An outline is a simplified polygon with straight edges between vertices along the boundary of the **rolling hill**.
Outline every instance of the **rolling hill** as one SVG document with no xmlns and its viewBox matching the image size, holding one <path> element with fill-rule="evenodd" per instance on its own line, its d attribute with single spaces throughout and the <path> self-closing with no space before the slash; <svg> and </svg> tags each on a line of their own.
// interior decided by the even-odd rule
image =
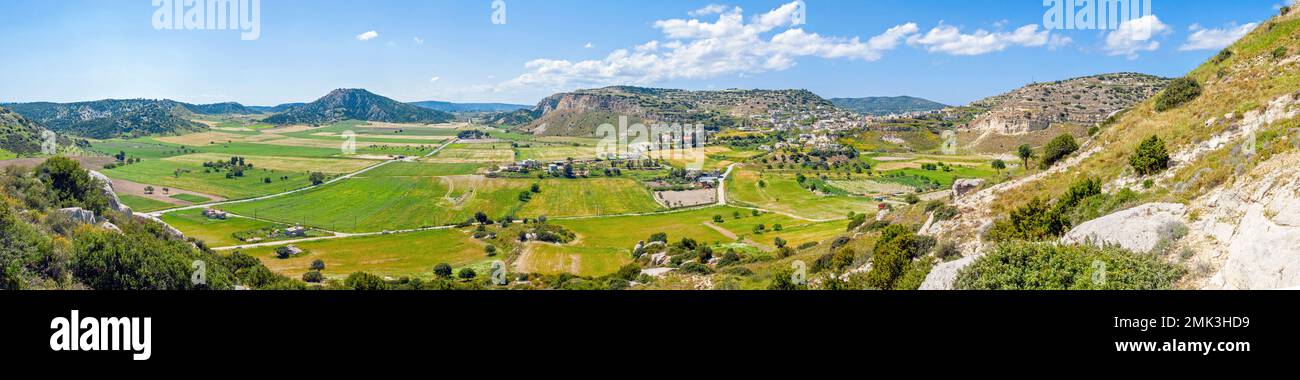
<svg viewBox="0 0 1300 380">
<path fill-rule="evenodd" d="M 204 104 L 200 105 L 192 104 L 184 104 L 185 108 L 196 114 L 213 115 L 248 115 L 257 114 L 263 112 L 234 102 L 225 102 L 227 103 Z"/>
<path fill-rule="evenodd" d="M 413 102 L 409 104 L 424 108 L 451 113 L 486 113 L 509 112 L 520 110 L 530 109 L 534 106 L 497 103 L 457 103 L 438 101 L 422 101 L 420 102 Z"/>
<path fill-rule="evenodd" d="M 63 104 L 43 102 L 35 103 L 21 103 L 4 105 L 13 111 L 55 132 L 99 139 L 122 137 L 130 138 L 148 135 L 180 133 L 205 129 L 207 127 L 193 121 L 194 113 L 183 103 L 167 100 L 131 99 L 127 100 L 104 100 Z"/>
<path fill-rule="evenodd" d="M 338 89 L 313 102 L 293 107 L 268 118 L 264 122 L 275 124 L 308 124 L 317 125 L 352 119 L 357 120 L 404 123 L 440 123 L 454 120 L 454 116 L 445 112 L 423 108 L 393 100 L 362 89 Z"/>
<path fill-rule="evenodd" d="M 33 154 L 41 151 L 41 129 L 34 123 L 22 116 L 6 109 L 0 107 L 0 149 L 19 155 Z"/>
<path fill-rule="evenodd" d="M 835 108 L 830 102 L 806 90 L 743 90 L 701 91 L 616 86 L 556 94 L 542 100 L 530 113 L 537 118 L 519 128 L 524 131 L 540 135 L 591 136 L 599 125 L 606 123 L 617 125 L 619 117 L 626 116 L 629 123 L 702 124 L 707 128 L 720 129 L 753 125 L 772 125 L 772 120 L 796 117 L 817 110 L 827 110 Z M 516 113 L 508 117 L 518 120 L 527 119 L 526 115 Z"/>
<path fill-rule="evenodd" d="M 852 98 L 833 98 L 828 100 L 833 104 L 842 109 L 865 115 L 880 116 L 918 112 L 924 112 L 941 110 L 949 106 L 921 98 L 905 96 L 895 97 L 874 97 Z"/>
</svg>

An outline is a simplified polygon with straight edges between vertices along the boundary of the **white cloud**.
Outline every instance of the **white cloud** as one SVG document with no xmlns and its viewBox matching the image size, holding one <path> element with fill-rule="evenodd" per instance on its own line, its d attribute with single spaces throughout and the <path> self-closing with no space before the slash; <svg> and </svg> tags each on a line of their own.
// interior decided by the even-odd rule
<svg viewBox="0 0 1300 380">
<path fill-rule="evenodd" d="M 422 45 L 424 44 L 424 40 L 422 38 L 418 37 L 413 37 L 413 42 L 418 45 Z"/>
<path fill-rule="evenodd" d="M 970 56 L 1002 51 L 1012 46 L 1033 47 L 1049 46 L 1054 49 L 1073 42 L 1067 37 L 1054 36 L 1047 30 L 1039 30 L 1039 25 L 1035 24 L 1025 25 L 1011 32 L 991 32 L 981 29 L 969 34 L 964 34 L 956 27 L 942 24 L 921 35 L 913 35 L 907 40 L 908 44 L 925 48 L 928 52 L 955 55 Z"/>
<path fill-rule="evenodd" d="M 825 36 L 794 27 L 799 2 L 792 2 L 751 18 L 747 21 L 741 8 L 709 7 L 701 9 L 718 14 L 716 20 L 684 19 L 659 20 L 652 24 L 664 35 L 664 41 L 654 40 L 629 48 L 615 50 L 602 59 L 575 61 L 556 59 L 536 59 L 525 64 L 526 72 L 502 84 L 502 88 L 538 87 L 549 89 L 570 89 L 576 86 L 600 86 L 614 84 L 632 84 L 643 85 L 671 79 L 696 79 L 784 70 L 794 66 L 796 59 L 803 57 L 873 61 L 880 59 L 884 52 L 894 49 L 919 29 L 914 23 L 899 25 L 864 41 L 857 37 Z"/>
<path fill-rule="evenodd" d="M 584 45 L 584 48 L 589 49 L 594 48 L 594 45 L 590 42 L 589 42 Z"/>
<path fill-rule="evenodd" d="M 1190 34 L 1186 43 L 1179 47 L 1178 51 L 1209 50 L 1220 50 L 1230 45 L 1244 36 L 1257 27 L 1258 23 L 1249 23 L 1239 26 L 1229 26 L 1225 28 L 1206 29 L 1198 24 L 1194 24 L 1189 27 Z"/>
<path fill-rule="evenodd" d="M 433 76 L 430 80 L 431 83 L 436 82 L 440 80 L 440 77 L 438 76 Z"/>
<path fill-rule="evenodd" d="M 1154 36 L 1169 33 L 1170 27 L 1162 22 L 1154 15 L 1148 15 L 1143 17 L 1123 22 L 1117 30 L 1107 33 L 1103 49 L 1109 56 L 1124 56 L 1131 60 L 1138 58 L 1140 52 L 1158 50 L 1160 46 L 1159 41 L 1151 41 Z"/>
<path fill-rule="evenodd" d="M 717 4 L 710 4 L 705 7 L 688 12 L 688 15 L 692 17 L 701 17 L 716 14 L 720 14 L 726 11 L 727 7 L 723 5 Z"/>
<path fill-rule="evenodd" d="M 368 41 L 378 37 L 380 35 L 376 31 L 372 30 L 359 34 L 355 38 L 360 41 Z"/>
</svg>

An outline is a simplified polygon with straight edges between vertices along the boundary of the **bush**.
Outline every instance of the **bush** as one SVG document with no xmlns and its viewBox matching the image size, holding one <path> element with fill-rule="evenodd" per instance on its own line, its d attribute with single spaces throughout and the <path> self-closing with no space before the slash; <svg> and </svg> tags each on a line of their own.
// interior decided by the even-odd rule
<svg viewBox="0 0 1300 380">
<path fill-rule="evenodd" d="M 1273 51 L 1272 55 L 1274 59 L 1281 59 L 1286 57 L 1288 53 L 1288 49 L 1285 47 L 1279 47 Z"/>
<path fill-rule="evenodd" d="M 311 270 L 316 271 L 322 271 L 326 269 L 326 265 L 324 261 L 320 259 L 316 259 L 311 263 L 310 268 Z"/>
<path fill-rule="evenodd" d="M 682 265 L 678 268 L 683 272 L 691 274 L 706 275 L 714 273 L 708 266 L 700 263 L 694 262 L 690 262 Z"/>
<path fill-rule="evenodd" d="M 457 276 L 461 279 L 466 279 L 466 280 L 475 278 L 478 274 L 471 268 L 466 267 L 457 272 Z"/>
<path fill-rule="evenodd" d="M 1157 112 L 1163 112 L 1178 107 L 1199 97 L 1202 91 L 1201 85 L 1193 79 L 1185 77 L 1173 80 L 1157 98 L 1154 107 Z"/>
<path fill-rule="evenodd" d="M 446 263 L 440 263 L 435 265 L 434 270 L 435 275 L 441 278 L 450 278 L 452 275 L 452 269 L 450 265 Z"/>
<path fill-rule="evenodd" d="M 303 274 L 302 279 L 304 282 L 313 283 L 320 283 L 324 281 L 324 277 L 320 271 L 316 270 L 312 270 Z"/>
<path fill-rule="evenodd" d="M 1152 135 L 1147 139 L 1141 142 L 1134 154 L 1130 158 L 1130 164 L 1140 176 L 1151 175 L 1167 169 L 1169 165 L 1170 158 L 1166 149 L 1163 141 L 1156 136 Z"/>
<path fill-rule="evenodd" d="M 934 254 L 936 258 L 945 261 L 949 261 L 961 258 L 961 254 L 960 250 L 954 242 L 945 242 L 936 247 Z"/>
<path fill-rule="evenodd" d="M 1040 168 L 1045 169 L 1050 167 L 1060 160 L 1073 153 L 1079 149 L 1079 146 L 1072 135 L 1066 134 L 1062 134 L 1049 142 L 1043 149 L 1043 153 L 1040 164 Z"/>
<path fill-rule="evenodd" d="M 313 172 L 309 174 L 309 179 L 313 186 L 319 185 L 325 182 L 326 178 L 325 174 L 318 172 Z"/>
<path fill-rule="evenodd" d="M 1016 240 L 1036 241 L 1053 240 L 1068 231 L 1070 223 L 1059 209 L 1051 207 L 1048 202 L 1040 198 L 1034 198 L 1026 204 L 1012 211 L 1007 218 L 996 220 L 986 235 L 986 239 L 995 242 L 1002 242 Z"/>
<path fill-rule="evenodd" d="M 908 193 L 904 198 L 904 201 L 909 204 L 914 205 L 920 202 L 921 201 L 919 197 L 915 194 Z"/>
<path fill-rule="evenodd" d="M 1097 248 L 1090 246 L 1064 246 L 1048 243 L 1033 243 L 1017 242 L 999 245 L 994 250 L 958 273 L 955 285 L 956 289 L 985 290 L 1148 290 L 1169 289 L 1185 272 L 1177 266 L 1167 263 L 1152 255 L 1138 254 L 1119 248 Z"/>
<path fill-rule="evenodd" d="M 350 275 L 345 279 L 344 284 L 345 288 L 349 289 L 362 291 L 385 290 L 389 288 L 387 283 L 381 278 L 375 275 L 363 272 L 357 272 Z"/>
</svg>

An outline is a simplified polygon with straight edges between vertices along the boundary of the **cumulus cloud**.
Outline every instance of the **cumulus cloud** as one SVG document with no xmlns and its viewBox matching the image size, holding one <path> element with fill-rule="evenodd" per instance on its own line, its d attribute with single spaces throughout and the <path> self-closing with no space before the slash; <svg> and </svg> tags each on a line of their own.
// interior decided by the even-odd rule
<svg viewBox="0 0 1300 380">
<path fill-rule="evenodd" d="M 589 49 L 594 48 L 594 44 L 590 42 L 589 42 L 584 45 L 584 48 Z"/>
<path fill-rule="evenodd" d="M 1162 22 L 1154 15 L 1149 15 L 1126 21 L 1120 24 L 1119 28 L 1106 34 L 1103 50 L 1110 56 L 1124 56 L 1130 60 L 1137 59 L 1140 52 L 1159 50 L 1160 42 L 1151 40 L 1156 36 L 1169 33 L 1170 27 Z"/>
<path fill-rule="evenodd" d="M 692 17 L 700 17 L 717 14 L 721 14 L 727 10 L 726 6 L 718 4 L 710 4 L 705 7 L 688 12 L 688 15 Z"/>
<path fill-rule="evenodd" d="M 413 37 L 413 42 L 418 45 L 422 45 L 424 44 L 424 40 L 422 38 L 418 37 Z"/>
<path fill-rule="evenodd" d="M 1211 50 L 1219 50 L 1225 48 L 1241 38 L 1257 27 L 1259 23 L 1249 23 L 1239 26 L 1230 26 L 1223 28 L 1206 29 L 1198 24 L 1194 24 L 1189 27 L 1190 34 L 1186 43 L 1179 47 L 1178 51 Z"/>
<path fill-rule="evenodd" d="M 376 38 L 380 35 L 376 31 L 372 30 L 359 34 L 355 38 L 360 41 L 368 41 Z"/>
<path fill-rule="evenodd" d="M 981 55 L 994 52 L 999 52 L 1013 46 L 1030 47 L 1039 47 L 1048 46 L 1054 49 L 1067 45 L 1073 41 L 1067 37 L 1056 36 L 1045 30 L 1039 30 L 1040 26 L 1036 24 L 1025 25 L 1011 32 L 991 32 L 981 29 L 969 34 L 962 33 L 960 29 L 953 26 L 941 24 L 924 34 L 914 35 L 908 38 L 907 42 L 911 45 L 921 47 L 932 53 L 940 53 L 952 55 L 967 56 Z"/>
<path fill-rule="evenodd" d="M 549 89 L 616 84 L 645 84 L 674 79 L 696 79 L 784 70 L 794 66 L 799 57 L 872 61 L 881 59 L 884 52 L 894 49 L 919 30 L 914 23 L 898 25 L 864 41 L 858 37 L 827 36 L 806 31 L 796 26 L 799 9 L 799 2 L 792 2 L 747 19 L 740 7 L 706 7 L 691 14 L 717 14 L 716 20 L 702 20 L 698 18 L 660 20 L 653 23 L 654 28 L 662 33 L 664 41 L 654 40 L 633 47 L 616 50 L 601 59 L 574 61 L 559 59 L 536 59 L 525 64 L 526 72 L 502 84 L 503 87 L 541 87 Z"/>
</svg>

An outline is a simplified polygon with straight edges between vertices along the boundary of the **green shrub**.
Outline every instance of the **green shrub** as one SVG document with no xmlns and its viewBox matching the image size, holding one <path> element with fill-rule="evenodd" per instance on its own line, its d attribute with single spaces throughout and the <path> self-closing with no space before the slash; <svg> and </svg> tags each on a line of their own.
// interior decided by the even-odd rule
<svg viewBox="0 0 1300 380">
<path fill-rule="evenodd" d="M 1079 149 L 1079 146 L 1072 135 L 1066 134 L 1062 134 L 1049 142 L 1043 149 L 1043 154 L 1040 163 L 1040 168 L 1047 169 L 1060 160 L 1073 153 Z"/>
<path fill-rule="evenodd" d="M 1185 77 L 1173 80 L 1157 98 L 1155 104 L 1155 111 L 1162 112 L 1175 108 L 1193 100 L 1201 94 L 1202 88 L 1200 84 L 1193 79 Z"/>
<path fill-rule="evenodd" d="M 390 287 L 383 279 L 375 275 L 364 272 L 357 272 L 350 275 L 345 279 L 344 284 L 345 288 L 353 290 L 365 291 L 378 290 L 386 290 Z"/>
<path fill-rule="evenodd" d="M 452 269 L 450 265 L 446 263 L 440 263 L 435 265 L 434 269 L 434 273 L 437 277 L 444 278 L 450 278 L 452 275 Z"/>
<path fill-rule="evenodd" d="M 995 242 L 1002 242 L 1015 240 L 1038 241 L 1053 240 L 1059 237 L 1067 231 L 1070 225 L 1068 219 L 1059 212 L 1062 210 L 1050 206 L 1047 201 L 1040 198 L 1034 198 L 1026 204 L 1012 211 L 1006 218 L 997 220 L 985 235 L 986 239 Z"/>
<path fill-rule="evenodd" d="M 1163 141 L 1156 136 L 1152 135 L 1147 139 L 1141 142 L 1134 154 L 1130 158 L 1130 164 L 1140 176 L 1151 175 L 1167 169 L 1169 165 L 1170 158 L 1166 149 Z"/>
<path fill-rule="evenodd" d="M 313 283 L 319 283 L 323 282 L 324 278 L 321 272 L 316 270 L 312 270 L 303 274 L 302 279 L 304 282 Z"/>
<path fill-rule="evenodd" d="M 1002 244 L 961 271 L 957 276 L 955 288 L 974 290 L 1146 290 L 1169 289 L 1185 273 L 1182 269 L 1150 255 L 1133 253 L 1119 248 L 1097 248 L 1090 246 L 1063 246 L 1050 243 L 1036 243 L 1016 242 Z"/>
</svg>

